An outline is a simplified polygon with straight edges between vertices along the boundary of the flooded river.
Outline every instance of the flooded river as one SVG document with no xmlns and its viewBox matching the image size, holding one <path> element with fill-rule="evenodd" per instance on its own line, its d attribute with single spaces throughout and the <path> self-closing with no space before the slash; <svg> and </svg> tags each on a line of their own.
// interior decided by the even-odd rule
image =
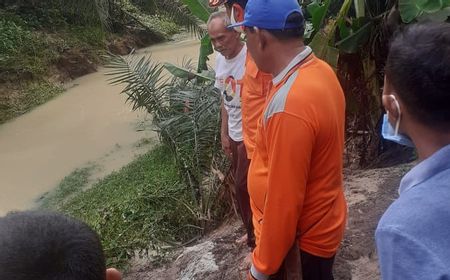
<svg viewBox="0 0 450 280">
<path fill-rule="evenodd" d="M 0 126 L 0 216 L 11 210 L 19 210 L 29 208 L 39 196 L 55 187 L 67 175 L 75 169 L 90 163 L 98 164 L 102 167 L 99 172 L 104 175 L 123 166 L 129 162 L 138 154 L 144 152 L 135 147 L 141 139 L 155 137 L 155 133 L 148 129 L 141 131 L 137 128 L 144 120 L 150 118 L 143 112 L 132 112 L 130 104 L 125 104 L 125 96 L 119 94 L 121 87 L 108 85 L 105 69 L 100 68 L 98 72 L 76 79 L 68 90 L 60 96 L 26 114 Z M 167 43 L 140 50 L 137 55 L 151 55 L 153 60 L 181 64 L 183 57 L 197 59 L 199 50 L 198 40 L 189 40 Z"/>
</svg>

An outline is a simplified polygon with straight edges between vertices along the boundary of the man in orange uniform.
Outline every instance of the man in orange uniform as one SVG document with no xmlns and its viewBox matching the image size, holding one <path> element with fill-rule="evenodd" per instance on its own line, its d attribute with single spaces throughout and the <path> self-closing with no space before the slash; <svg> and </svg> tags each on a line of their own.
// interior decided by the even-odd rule
<svg viewBox="0 0 450 280">
<path fill-rule="evenodd" d="M 343 236 L 346 222 L 347 210 L 343 189 L 342 161 L 344 142 L 345 103 L 343 91 L 333 70 L 328 64 L 314 56 L 311 49 L 303 44 L 304 20 L 298 0 L 249 0 L 246 7 L 244 21 L 230 27 L 243 26 L 247 37 L 247 46 L 259 69 L 273 75 L 273 85 L 268 96 L 257 128 L 256 145 L 249 171 L 248 180 L 256 239 L 256 246 L 253 252 L 249 279 L 268 279 L 278 272 L 292 245 L 297 244 L 300 250 L 303 280 L 324 280 L 333 279 L 332 270 L 335 255 Z"/>
<path fill-rule="evenodd" d="M 256 133 L 258 120 L 262 114 L 262 112 L 268 91 L 271 84 L 272 78 L 271 74 L 260 71 L 252 58 L 247 52 L 245 67 L 245 73 L 242 80 L 241 97 L 242 132 L 247 156 L 249 160 L 246 165 L 241 164 L 240 168 L 244 168 L 240 172 L 247 174 L 249 165 L 252 157 L 256 142 Z M 212 7 L 216 7 L 224 4 L 228 15 L 232 23 L 244 20 L 244 11 L 248 0 L 210 0 L 208 4 Z M 250 209 L 248 193 L 245 183 L 245 188 L 236 189 L 241 193 L 237 196 L 248 198 L 241 200 L 244 204 L 246 200 L 248 205 L 239 205 L 242 210 Z M 249 246 L 254 247 L 254 238 L 252 232 L 247 232 L 247 242 Z M 236 28 L 236 31 L 242 32 L 242 28 Z M 251 219 L 251 215 L 248 217 Z"/>
<path fill-rule="evenodd" d="M 244 141 L 246 148 L 248 157 L 251 161 L 256 142 L 256 137 L 257 123 L 262 113 L 267 94 L 270 87 L 272 78 L 271 74 L 263 72 L 259 70 L 250 54 L 247 53 L 246 67 L 241 95 L 242 109 L 242 121 Z M 211 7 L 216 7 L 224 4 L 228 15 L 232 23 L 235 23 L 244 19 L 244 13 L 247 2 L 247 0 L 210 0 L 209 3 Z M 235 30 L 242 32 L 242 28 L 238 27 Z"/>
</svg>

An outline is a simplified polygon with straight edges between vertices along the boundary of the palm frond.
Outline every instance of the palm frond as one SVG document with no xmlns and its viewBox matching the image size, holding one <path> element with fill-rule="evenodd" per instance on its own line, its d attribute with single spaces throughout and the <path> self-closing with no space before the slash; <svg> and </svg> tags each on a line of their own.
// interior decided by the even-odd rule
<svg viewBox="0 0 450 280">
<path fill-rule="evenodd" d="M 128 96 L 128 100 L 133 106 L 133 110 L 144 108 L 149 112 L 154 114 L 158 118 L 163 118 L 166 113 L 165 106 L 166 98 L 165 93 L 167 85 L 167 79 L 163 73 L 163 65 L 151 61 L 151 57 L 141 57 L 140 59 L 134 55 L 131 55 L 127 57 L 115 56 L 111 56 L 110 62 L 105 67 L 112 70 L 106 74 L 113 77 L 108 80 L 113 84 L 125 84 L 125 88 L 121 91 Z"/>
<path fill-rule="evenodd" d="M 220 141 L 220 95 L 215 88 L 212 80 L 182 78 L 175 76 L 169 80 L 163 72 L 163 64 L 153 63 L 150 58 L 140 58 L 132 55 L 127 57 L 112 56 L 107 66 L 111 70 L 107 74 L 113 77 L 109 81 L 114 84 L 124 84 L 125 88 L 121 91 L 128 96 L 128 100 L 133 104 L 133 109 L 144 108 L 154 115 L 153 121 L 163 143 L 169 147 L 176 158 L 177 164 L 187 186 L 189 186 L 197 200 L 198 207 L 206 218 L 212 210 L 201 208 L 213 205 L 207 201 L 215 196 L 211 193 L 216 188 L 219 181 L 211 179 L 211 172 L 216 158 L 221 156 Z M 191 60 L 183 59 L 184 69 L 192 69 L 194 66 Z M 204 190 L 205 180 L 209 180 L 215 187 Z"/>
<path fill-rule="evenodd" d="M 199 19 L 189 10 L 187 6 L 184 5 L 177 0 L 170 1 L 162 0 L 154 0 L 158 2 L 158 12 L 163 15 L 171 19 L 177 24 L 186 28 L 190 32 L 200 38 L 206 34 L 206 30 L 202 27 Z"/>
</svg>

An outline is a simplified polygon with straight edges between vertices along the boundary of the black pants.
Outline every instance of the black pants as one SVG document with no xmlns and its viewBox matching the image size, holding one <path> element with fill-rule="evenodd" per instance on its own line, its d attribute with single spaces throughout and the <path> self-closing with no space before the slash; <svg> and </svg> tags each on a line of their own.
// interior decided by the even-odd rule
<svg viewBox="0 0 450 280">
<path fill-rule="evenodd" d="M 332 280 L 334 279 L 332 271 L 335 256 L 328 258 L 324 258 L 315 256 L 301 250 L 300 251 L 301 256 L 302 268 L 303 280 Z"/>
<path fill-rule="evenodd" d="M 335 256 L 328 258 L 324 258 L 312 255 L 304 251 L 300 250 L 301 264 L 301 269 L 303 277 L 302 280 L 332 280 L 334 279 L 332 271 Z M 286 263 L 284 261 L 280 269 L 276 274 L 271 276 L 269 280 L 291 280 L 286 274 L 286 270 L 293 270 L 292 268 L 286 267 Z M 290 263 L 296 263 L 291 260 Z"/>
</svg>

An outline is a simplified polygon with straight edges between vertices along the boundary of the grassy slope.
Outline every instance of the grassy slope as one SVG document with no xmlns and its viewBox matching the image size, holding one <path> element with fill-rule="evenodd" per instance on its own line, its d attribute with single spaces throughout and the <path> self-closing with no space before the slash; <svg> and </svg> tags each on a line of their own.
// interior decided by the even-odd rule
<svg viewBox="0 0 450 280">
<path fill-rule="evenodd" d="M 192 197 L 188 190 L 180 183 L 175 163 L 165 147 L 157 147 L 152 151 L 142 156 L 117 172 L 113 173 L 97 183 L 90 189 L 83 191 L 83 187 L 87 182 L 90 169 L 79 169 L 64 179 L 57 190 L 44 199 L 43 207 L 59 211 L 82 220 L 89 224 L 101 237 L 108 261 L 108 265 L 122 267 L 126 266 L 127 260 L 137 252 L 144 252 L 149 249 L 161 253 L 161 247 L 165 245 L 179 243 L 190 239 L 200 233 L 195 226 L 196 218 L 191 210 L 192 206 Z"/>
<path fill-rule="evenodd" d="M 36 19 L 27 19 L 24 15 L 20 15 L 0 9 L 0 64 L 0 124 L 10 119 L 25 113 L 37 106 L 46 102 L 64 91 L 61 86 L 49 80 L 52 74 L 50 70 L 68 50 L 80 50 L 87 59 L 94 62 L 100 62 L 100 55 L 105 52 L 106 47 L 105 34 L 100 26 L 78 26 L 59 23 L 46 22 L 41 22 Z"/>
<path fill-rule="evenodd" d="M 68 61 L 73 60 L 77 55 L 82 57 L 81 61 L 88 61 L 97 65 L 102 62 L 102 55 L 106 54 L 108 42 L 120 41 L 123 34 L 110 33 L 98 24 L 88 23 L 83 24 L 77 23 L 68 23 L 59 10 L 53 9 L 42 9 L 35 10 L 27 10 L 19 12 L 15 10 L 0 9 L 0 124 L 29 111 L 35 107 L 44 103 L 63 92 L 62 87 L 53 80 L 66 80 L 66 77 L 57 77 L 62 70 L 55 66 L 62 59 Z M 169 36 L 179 31 L 179 26 L 165 19 L 155 16 L 150 18 L 148 24 L 164 36 Z M 84 66 L 82 62 L 77 64 L 82 70 Z M 60 63 L 59 67 L 66 67 Z"/>
</svg>

